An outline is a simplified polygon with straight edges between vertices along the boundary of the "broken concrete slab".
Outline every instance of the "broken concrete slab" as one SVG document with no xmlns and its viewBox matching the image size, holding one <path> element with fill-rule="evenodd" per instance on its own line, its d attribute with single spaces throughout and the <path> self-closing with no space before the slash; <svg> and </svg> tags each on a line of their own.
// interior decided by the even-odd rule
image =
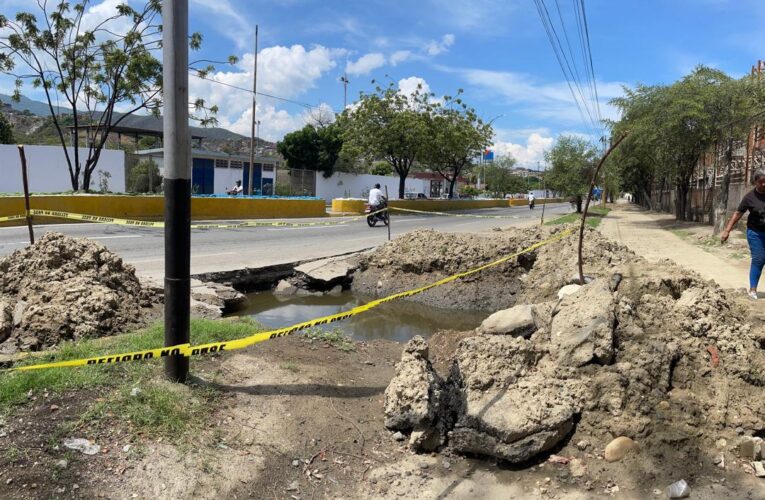
<svg viewBox="0 0 765 500">
<path fill-rule="evenodd" d="M 273 291 L 273 295 L 286 296 L 295 295 L 299 289 L 288 280 L 280 280 Z"/>
<path fill-rule="evenodd" d="M 422 337 L 416 336 L 406 344 L 401 360 L 396 366 L 396 374 L 385 391 L 385 426 L 389 429 L 413 433 L 410 443 L 415 449 L 428 450 L 435 449 L 443 443 L 443 420 L 446 414 L 445 401 L 445 387 L 443 381 L 434 370 L 428 358 L 428 344 Z"/>
<path fill-rule="evenodd" d="M 525 337 L 529 337 L 537 329 L 535 313 L 535 305 L 516 305 L 508 309 L 495 312 L 485 319 L 477 330 L 479 334 L 496 335 L 507 335 Z"/>
<path fill-rule="evenodd" d="M 491 456 L 514 463 L 524 462 L 553 447 L 563 439 L 574 427 L 574 418 L 579 412 L 578 406 L 566 384 L 535 377 L 531 379 L 522 379 L 517 383 L 504 388 L 493 389 L 486 391 L 465 391 L 463 410 L 449 435 L 451 447 L 459 452 Z"/>
<path fill-rule="evenodd" d="M 557 364 L 564 366 L 580 367 L 590 363 L 609 364 L 614 357 L 613 332 L 616 321 L 614 299 L 609 289 L 594 283 L 585 287 L 576 294 L 564 297 L 560 304 L 551 324 L 551 336 L 552 350 L 557 357 Z"/>
<path fill-rule="evenodd" d="M 344 285 L 349 284 L 351 275 L 357 267 L 357 257 L 334 257 L 310 262 L 300 265 L 295 268 L 295 273 L 306 282 L 308 288 L 319 290 L 329 290 L 339 284 Z"/>
</svg>

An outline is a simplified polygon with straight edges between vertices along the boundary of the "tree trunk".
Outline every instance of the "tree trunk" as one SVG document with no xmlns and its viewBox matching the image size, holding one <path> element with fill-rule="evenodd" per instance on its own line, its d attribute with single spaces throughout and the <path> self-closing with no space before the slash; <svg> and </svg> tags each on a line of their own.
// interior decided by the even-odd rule
<svg viewBox="0 0 765 500">
<path fill-rule="evenodd" d="M 454 187 L 456 183 L 457 176 L 455 175 L 449 182 L 449 190 L 448 197 L 449 199 L 453 199 L 454 195 Z"/>
<path fill-rule="evenodd" d="M 732 168 L 732 155 L 733 141 L 731 137 L 728 145 L 728 149 L 726 153 L 727 164 L 726 169 L 716 200 L 714 227 L 713 234 L 719 234 L 724 228 L 726 222 L 727 210 L 729 195 L 730 180 Z M 746 186 L 747 181 L 745 178 L 744 182 Z"/>
<path fill-rule="evenodd" d="M 577 209 L 577 213 L 582 213 L 582 209 L 583 199 L 582 195 L 576 195 L 576 201 Z"/>
<path fill-rule="evenodd" d="M 398 195 L 399 199 L 404 199 L 405 197 L 405 182 L 407 175 L 406 173 L 399 173 L 399 190 Z"/>
<path fill-rule="evenodd" d="M 728 167 L 724 175 L 716 197 L 716 202 L 714 210 L 714 225 L 713 234 L 718 235 L 724 228 L 726 223 L 727 209 L 729 194 L 730 179 L 731 175 L 730 171 L 730 167 Z"/>
</svg>

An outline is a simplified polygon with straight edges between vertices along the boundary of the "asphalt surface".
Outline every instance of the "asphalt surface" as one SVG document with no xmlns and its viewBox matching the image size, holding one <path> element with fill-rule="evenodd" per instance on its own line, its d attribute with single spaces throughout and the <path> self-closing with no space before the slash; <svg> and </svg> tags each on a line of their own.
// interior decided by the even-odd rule
<svg viewBox="0 0 765 500">
<path fill-rule="evenodd" d="M 363 218 L 343 225 L 307 227 L 263 227 L 228 230 L 192 230 L 192 274 L 250 268 L 330 256 L 374 247 L 387 241 L 387 228 L 379 223 L 377 227 L 371 229 Z M 164 230 L 107 224 L 86 223 L 82 224 L 58 224 L 34 226 L 37 238 L 48 231 L 56 231 L 75 237 L 84 237 L 99 242 L 134 266 L 140 276 L 158 280 L 162 280 L 164 269 Z M 429 228 L 446 232 L 482 232 L 496 227 L 519 226 L 538 223 L 543 207 L 538 205 L 533 211 L 525 207 L 514 207 L 453 212 L 464 214 L 495 215 L 510 217 L 506 219 L 488 219 L 420 214 L 402 215 L 393 211 L 391 226 L 391 237 L 420 228 Z M 28 244 L 27 227 L 0 228 L 0 258 Z M 545 220 L 571 212 L 569 203 L 549 205 L 545 208 Z M 294 222 L 342 220 L 324 218 L 320 219 L 289 219 Z"/>
</svg>

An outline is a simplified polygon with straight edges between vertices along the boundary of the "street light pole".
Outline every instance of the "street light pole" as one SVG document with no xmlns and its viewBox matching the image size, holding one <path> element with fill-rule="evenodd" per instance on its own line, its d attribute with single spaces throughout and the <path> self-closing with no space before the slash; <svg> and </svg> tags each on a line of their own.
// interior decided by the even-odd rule
<svg viewBox="0 0 765 500">
<path fill-rule="evenodd" d="M 191 182 L 189 121 L 188 63 L 188 0 L 163 0 L 163 81 L 164 115 L 163 119 L 165 224 L 164 333 L 164 346 L 168 347 L 189 343 L 190 289 L 190 248 Z M 165 359 L 165 373 L 170 380 L 183 383 L 188 376 L 189 359 L 176 352 Z"/>
<path fill-rule="evenodd" d="M 256 133 L 256 123 L 257 79 L 257 68 L 258 46 L 258 24 L 255 27 L 255 45 L 254 56 L 253 79 L 252 104 L 251 138 L 250 145 L 249 179 L 247 194 L 252 195 L 254 168 L 254 145 Z"/>
<path fill-rule="evenodd" d="M 343 109 L 346 109 L 347 105 L 347 87 L 350 82 L 348 78 L 347 79 L 347 74 L 343 73 L 345 74 L 340 78 L 340 80 L 343 84 L 344 88 L 344 105 Z"/>
</svg>

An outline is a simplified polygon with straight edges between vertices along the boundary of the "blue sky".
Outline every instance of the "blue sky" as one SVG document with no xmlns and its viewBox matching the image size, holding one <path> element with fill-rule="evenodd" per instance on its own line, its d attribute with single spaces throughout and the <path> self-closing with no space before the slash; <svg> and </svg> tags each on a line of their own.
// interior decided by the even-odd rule
<svg viewBox="0 0 765 500">
<path fill-rule="evenodd" d="M 513 154 L 523 166 L 535 166 L 557 135 L 564 133 L 597 134 L 581 119 L 545 34 L 533 0 L 379 0 L 350 2 L 329 0 L 190 0 L 190 29 L 204 34 L 204 48 L 199 56 L 219 59 L 231 53 L 241 58 L 236 67 L 219 67 L 213 78 L 242 87 L 251 87 L 254 24 L 260 24 L 258 78 L 260 91 L 337 111 L 343 107 L 343 88 L 338 79 L 347 71 L 350 82 L 348 89 L 349 103 L 372 88 L 371 79 L 411 88 L 420 82 L 438 95 L 452 94 L 461 87 L 466 100 L 487 120 L 495 118 L 496 152 Z M 621 85 L 669 83 L 684 75 L 701 62 L 738 77 L 746 74 L 758 58 L 765 58 L 765 2 L 758 0 L 585 0 L 593 61 L 603 117 L 615 117 L 606 101 L 621 93 Z M 191 77 L 191 93 L 219 106 L 221 125 L 247 135 L 250 127 L 250 95 Z M 273 141 L 306 123 L 307 108 L 267 98 L 259 98 L 257 117 L 261 121 L 260 136 Z M 577 36 L 572 0 L 558 0 L 569 36 Z M 3 14 L 10 16 L 22 8 L 30 9 L 35 3 L 21 0 L 0 0 Z M 93 0 L 90 7 L 104 13 L 123 0 Z M 12 80 L 0 77 L 0 93 L 12 90 Z M 545 0 L 560 27 L 554 0 Z"/>
</svg>

